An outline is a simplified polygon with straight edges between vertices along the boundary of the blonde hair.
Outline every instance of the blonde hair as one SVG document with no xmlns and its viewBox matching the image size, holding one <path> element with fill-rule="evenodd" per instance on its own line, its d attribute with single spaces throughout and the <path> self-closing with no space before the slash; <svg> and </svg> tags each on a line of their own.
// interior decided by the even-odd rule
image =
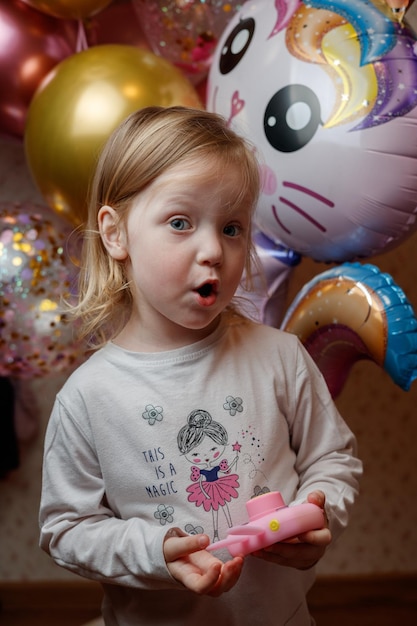
<svg viewBox="0 0 417 626">
<path fill-rule="evenodd" d="M 83 248 L 79 280 L 78 303 L 71 311 L 72 316 L 79 319 L 78 334 L 94 348 L 98 348 L 118 334 L 126 323 L 131 311 L 132 297 L 125 271 L 125 262 L 114 260 L 107 252 L 100 237 L 98 225 L 98 212 L 103 205 L 111 206 L 117 213 L 119 223 L 125 224 L 133 200 L 154 181 L 169 168 L 195 158 L 201 163 L 202 173 L 214 161 L 223 165 L 227 176 L 227 166 L 236 166 L 241 176 L 240 185 L 232 202 L 245 207 L 253 214 L 259 194 L 259 167 L 253 150 L 245 141 L 229 128 L 221 116 L 205 111 L 178 106 L 174 107 L 146 107 L 132 114 L 112 133 L 101 152 L 90 188 L 87 223 L 83 235 Z M 245 270 L 246 282 L 249 290 L 254 249 L 250 242 Z"/>
</svg>

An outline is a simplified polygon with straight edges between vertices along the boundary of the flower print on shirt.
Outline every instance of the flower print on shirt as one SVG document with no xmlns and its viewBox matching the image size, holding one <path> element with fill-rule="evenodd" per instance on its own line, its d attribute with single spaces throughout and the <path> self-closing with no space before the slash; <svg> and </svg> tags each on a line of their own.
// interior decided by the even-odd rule
<svg viewBox="0 0 417 626">
<path fill-rule="evenodd" d="M 168 523 L 172 523 L 174 519 L 173 517 L 174 509 L 172 506 L 167 506 L 163 504 L 159 504 L 154 514 L 154 518 L 158 519 L 161 525 L 165 525 Z"/>
<path fill-rule="evenodd" d="M 243 402 L 242 398 L 229 395 L 229 396 L 226 397 L 226 401 L 223 405 L 223 408 L 227 411 L 228 411 L 231 416 L 235 416 L 237 412 L 243 412 Z"/>
<path fill-rule="evenodd" d="M 163 421 L 163 408 L 159 406 L 155 406 L 151 404 L 145 406 L 145 410 L 142 414 L 143 419 L 147 420 L 149 425 L 153 425 L 158 421 Z"/>
<path fill-rule="evenodd" d="M 192 484 L 187 487 L 188 497 L 189 502 L 194 502 L 197 507 L 202 506 L 206 512 L 212 511 L 214 534 L 213 540 L 218 540 L 218 511 L 222 509 L 229 527 L 233 526 L 228 504 L 233 498 L 238 498 L 238 474 L 232 474 L 231 470 L 237 465 L 238 457 L 238 450 L 234 448 L 236 455 L 229 466 L 227 459 L 221 459 L 228 443 L 228 435 L 226 429 L 219 423 L 213 420 L 210 414 L 206 410 L 199 409 L 194 411 L 188 416 L 186 425 L 179 431 L 177 439 L 179 450 L 192 463 L 191 472 Z"/>
</svg>

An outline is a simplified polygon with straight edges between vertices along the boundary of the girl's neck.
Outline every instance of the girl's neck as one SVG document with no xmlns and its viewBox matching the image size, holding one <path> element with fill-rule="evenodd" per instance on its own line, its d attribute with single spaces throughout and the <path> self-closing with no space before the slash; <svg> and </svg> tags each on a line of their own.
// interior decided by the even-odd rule
<svg viewBox="0 0 417 626">
<path fill-rule="evenodd" d="M 220 323 L 221 315 L 205 328 L 201 329 L 190 329 L 177 326 L 162 335 L 159 331 L 157 332 L 149 328 L 145 328 L 139 323 L 131 318 L 118 336 L 112 341 L 117 345 L 129 351 L 147 353 L 171 351 L 195 343 L 204 339 L 213 333 Z"/>
</svg>

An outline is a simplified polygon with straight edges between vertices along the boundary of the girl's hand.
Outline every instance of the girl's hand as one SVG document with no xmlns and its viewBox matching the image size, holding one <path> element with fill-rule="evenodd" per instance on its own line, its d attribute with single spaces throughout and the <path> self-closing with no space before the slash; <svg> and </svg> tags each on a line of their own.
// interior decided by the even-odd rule
<svg viewBox="0 0 417 626">
<path fill-rule="evenodd" d="M 283 566 L 291 567 L 302 570 L 308 569 L 314 566 L 324 554 L 327 547 L 331 542 L 331 533 L 328 527 L 327 515 L 325 513 L 325 526 L 319 530 L 309 531 L 301 535 L 286 542 L 282 542 L 276 543 L 262 550 L 256 552 L 252 555 Z M 317 490 L 310 493 L 306 500 L 318 506 L 325 512 L 325 494 L 321 491 Z"/>
<path fill-rule="evenodd" d="M 179 529 L 173 529 L 166 535 L 163 548 L 166 562 L 169 571 L 173 578 L 184 585 L 188 589 L 198 594 L 214 596 L 219 596 L 223 593 L 228 591 L 235 585 L 239 578 L 243 567 L 243 557 L 236 557 L 224 563 L 205 550 L 210 542 L 208 535 L 183 535 Z"/>
</svg>

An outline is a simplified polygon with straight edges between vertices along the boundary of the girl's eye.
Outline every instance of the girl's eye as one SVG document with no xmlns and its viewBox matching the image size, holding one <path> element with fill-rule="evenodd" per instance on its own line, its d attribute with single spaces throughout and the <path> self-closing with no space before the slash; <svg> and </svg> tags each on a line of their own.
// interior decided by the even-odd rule
<svg viewBox="0 0 417 626">
<path fill-rule="evenodd" d="M 175 218 L 170 221 L 170 226 L 175 230 L 179 230 L 179 231 L 183 230 L 187 230 L 191 227 L 189 222 L 186 219 L 182 218 Z"/>
<path fill-rule="evenodd" d="M 230 224 L 225 227 L 223 233 L 224 231 L 224 234 L 230 237 L 234 237 L 238 236 L 241 232 L 241 227 L 235 224 Z"/>
</svg>

